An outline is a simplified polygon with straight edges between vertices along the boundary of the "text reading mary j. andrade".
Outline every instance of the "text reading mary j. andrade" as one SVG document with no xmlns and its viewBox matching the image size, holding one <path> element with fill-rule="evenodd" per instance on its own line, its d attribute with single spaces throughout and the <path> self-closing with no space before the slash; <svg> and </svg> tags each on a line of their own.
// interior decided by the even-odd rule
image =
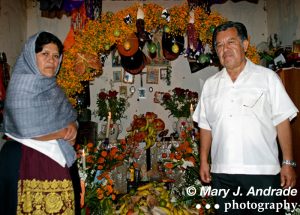
<svg viewBox="0 0 300 215">
<path fill-rule="evenodd" d="M 228 210 L 245 209 L 256 210 L 262 212 L 265 210 L 274 210 L 277 212 L 283 209 L 292 211 L 297 208 L 298 203 L 294 203 L 283 200 L 282 202 L 266 203 L 260 203 L 247 201 L 243 202 L 237 202 L 234 198 L 231 202 L 231 200 L 224 205 L 225 212 L 228 212 Z M 250 197 L 261 196 L 276 196 L 280 197 L 295 196 L 297 195 L 297 189 L 293 188 L 281 189 L 282 188 L 276 189 L 270 187 L 263 189 L 259 189 L 252 187 L 249 188 L 249 190 L 245 192 L 241 192 L 241 188 L 237 187 L 235 191 L 230 193 L 233 196 L 246 196 Z M 193 186 L 189 186 L 186 190 L 187 195 L 192 196 L 199 195 L 203 197 L 208 196 L 217 196 L 225 198 L 229 195 L 231 189 L 214 189 L 210 186 L 202 186 L 199 191 Z"/>
</svg>

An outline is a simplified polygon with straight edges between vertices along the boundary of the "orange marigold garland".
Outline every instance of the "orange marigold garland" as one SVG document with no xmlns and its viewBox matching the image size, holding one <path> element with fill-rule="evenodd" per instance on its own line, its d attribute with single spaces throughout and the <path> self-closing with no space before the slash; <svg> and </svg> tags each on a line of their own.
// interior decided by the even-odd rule
<svg viewBox="0 0 300 215">
<path fill-rule="evenodd" d="M 62 66 L 57 81 L 60 86 L 64 89 L 71 102 L 76 106 L 76 101 L 73 97 L 84 89 L 82 81 L 90 81 L 103 73 L 102 64 L 97 68 L 89 65 L 89 60 L 82 62 L 81 56 L 88 53 L 99 58 L 100 54 L 109 54 L 111 47 L 116 44 L 122 44 L 132 33 L 136 32 L 136 23 L 138 7 L 142 7 L 144 12 L 145 30 L 152 33 L 162 29 L 166 24 L 169 28 L 171 34 L 182 35 L 186 34 L 188 24 L 190 17 L 188 4 L 177 5 L 168 9 L 170 16 L 170 23 L 161 16 L 163 8 L 157 4 L 151 3 L 141 5 L 136 3 L 131 6 L 115 13 L 109 12 L 101 14 L 101 19 L 93 20 L 88 20 L 85 24 L 84 28 L 75 32 L 75 42 L 73 46 L 65 51 Z M 206 44 L 212 47 L 211 40 L 213 30 L 218 25 L 226 21 L 226 19 L 216 12 L 212 12 L 208 14 L 199 6 L 194 9 L 194 25 L 202 44 Z M 247 57 L 255 63 L 259 63 L 259 56 L 254 46 L 250 46 L 247 52 Z M 133 23 L 125 23 L 124 18 L 130 14 Z"/>
</svg>

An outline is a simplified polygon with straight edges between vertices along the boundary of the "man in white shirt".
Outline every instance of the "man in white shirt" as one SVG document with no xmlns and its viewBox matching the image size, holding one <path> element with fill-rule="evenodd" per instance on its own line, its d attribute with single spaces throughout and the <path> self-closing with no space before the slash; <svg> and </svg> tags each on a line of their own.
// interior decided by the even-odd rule
<svg viewBox="0 0 300 215">
<path fill-rule="evenodd" d="M 212 182 L 212 188 L 223 189 L 229 193 L 225 196 L 216 196 L 216 201 L 220 206 L 216 214 L 254 214 L 258 213 L 269 214 L 277 213 L 276 208 L 272 209 L 270 203 L 283 202 L 283 194 L 260 194 L 256 192 L 259 188 L 263 191 L 271 188 L 279 190 L 295 186 L 296 176 L 294 168 L 296 164 L 293 160 L 292 142 L 290 122 L 297 114 L 298 110 L 288 96 L 280 79 L 276 73 L 264 67 L 254 64 L 245 56 L 249 43 L 246 27 L 241 23 L 229 21 L 217 27 L 213 34 L 213 44 L 221 64 L 224 68 L 205 82 L 198 105 L 192 119 L 197 122 L 200 128 L 200 176 L 202 181 L 206 183 Z M 283 161 L 280 166 L 278 153 L 277 136 L 281 150 Z M 211 166 L 208 162 L 211 158 Z"/>
</svg>

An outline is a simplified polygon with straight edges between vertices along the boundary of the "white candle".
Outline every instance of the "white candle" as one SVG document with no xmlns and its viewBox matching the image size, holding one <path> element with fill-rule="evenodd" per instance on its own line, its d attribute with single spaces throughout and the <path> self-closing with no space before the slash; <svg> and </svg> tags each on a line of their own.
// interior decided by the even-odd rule
<svg viewBox="0 0 300 215">
<path fill-rule="evenodd" d="M 82 153 L 82 162 L 83 170 L 87 169 L 86 168 L 86 163 L 85 152 L 83 148 Z"/>
<path fill-rule="evenodd" d="M 110 127 L 111 116 L 111 112 L 108 112 L 107 126 L 106 134 L 106 138 L 108 138 L 109 137 Z"/>
<path fill-rule="evenodd" d="M 193 108 L 193 104 L 191 104 L 190 107 L 190 116 L 192 119 L 194 110 Z"/>
</svg>

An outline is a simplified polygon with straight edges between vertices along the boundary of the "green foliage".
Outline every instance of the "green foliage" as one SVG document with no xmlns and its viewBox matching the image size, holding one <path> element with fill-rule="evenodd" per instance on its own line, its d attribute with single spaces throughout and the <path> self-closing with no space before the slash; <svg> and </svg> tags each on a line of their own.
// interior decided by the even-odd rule
<svg viewBox="0 0 300 215">
<path fill-rule="evenodd" d="M 126 98 L 119 96 L 118 98 L 118 92 L 116 91 L 109 91 L 108 93 L 104 92 L 100 92 L 98 95 L 97 102 L 97 106 L 98 108 L 95 113 L 100 119 L 101 120 L 107 121 L 108 117 L 108 113 L 111 112 L 111 118 L 114 123 L 122 118 L 126 118 L 125 113 L 125 112 L 129 105 Z"/>
</svg>

